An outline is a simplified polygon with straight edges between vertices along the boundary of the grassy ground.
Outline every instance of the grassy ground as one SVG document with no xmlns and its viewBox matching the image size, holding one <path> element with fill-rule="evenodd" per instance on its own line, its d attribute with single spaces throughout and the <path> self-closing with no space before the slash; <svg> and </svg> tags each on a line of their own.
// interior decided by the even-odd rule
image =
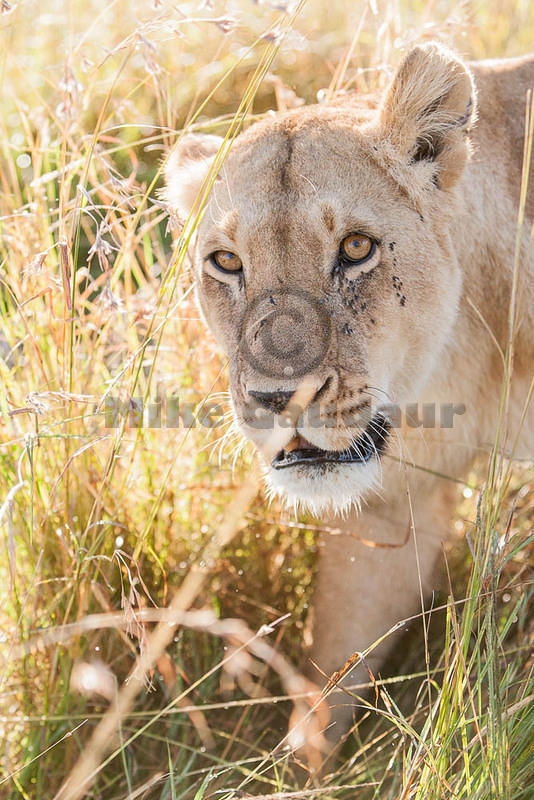
<svg viewBox="0 0 534 800">
<path fill-rule="evenodd" d="M 225 405 L 225 361 L 200 323 L 191 293 L 184 248 L 173 248 L 166 212 L 157 199 L 160 157 L 183 126 L 226 133 L 236 119 L 247 122 L 272 108 L 284 108 L 347 88 L 365 89 L 383 85 L 402 48 L 414 40 L 439 37 L 474 58 L 527 53 L 534 40 L 534 9 L 528 0 L 480 3 L 310 1 L 301 7 L 285 2 L 172 3 L 165 0 L 88 0 L 84 2 L 3 2 L 0 23 L 2 99 L 0 182 L 0 531 L 1 537 L 0 798 L 52 798 L 79 758 L 92 775 L 85 792 L 94 798 L 235 798 L 253 796 L 442 800 L 446 798 L 527 800 L 534 795 L 531 531 L 534 517 L 534 471 L 495 459 L 470 477 L 476 492 L 459 490 L 455 528 L 469 537 L 454 541 L 447 554 L 454 578 L 445 587 L 428 645 L 414 639 L 397 668 L 401 680 L 383 685 L 379 699 L 354 730 L 340 759 L 315 781 L 303 762 L 280 746 L 293 705 L 284 698 L 296 677 L 277 651 L 296 664 L 304 640 L 318 532 L 311 520 L 292 521 L 275 505 L 266 510 L 254 476 L 255 458 L 232 437 L 226 417 L 218 428 L 173 421 L 178 396 L 185 421 L 209 397 Z M 99 722 L 119 707 L 128 709 L 107 748 L 98 748 Z M 154 627 L 155 610 L 171 603 L 186 625 Z M 144 684 L 135 677 L 117 694 L 139 653 L 150 670 Z M 135 427 L 139 398 L 149 399 L 152 417 L 143 427 Z M 114 426 L 110 409 L 121 402 L 133 412 Z M 189 607 L 212 610 L 212 617 L 182 616 Z M 266 636 L 253 633 L 283 617 Z M 127 629 L 117 621 L 121 609 L 129 616 Z M 158 428 L 158 407 L 167 420 Z"/>
</svg>

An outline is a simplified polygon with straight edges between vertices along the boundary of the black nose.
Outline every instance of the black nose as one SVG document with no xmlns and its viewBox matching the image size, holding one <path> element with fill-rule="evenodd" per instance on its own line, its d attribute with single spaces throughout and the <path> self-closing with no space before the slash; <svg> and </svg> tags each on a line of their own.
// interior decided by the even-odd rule
<svg viewBox="0 0 534 800">
<path fill-rule="evenodd" d="M 281 414 L 289 403 L 294 393 L 295 392 L 280 391 L 272 392 L 250 391 L 247 393 L 263 408 L 277 414 Z"/>
</svg>

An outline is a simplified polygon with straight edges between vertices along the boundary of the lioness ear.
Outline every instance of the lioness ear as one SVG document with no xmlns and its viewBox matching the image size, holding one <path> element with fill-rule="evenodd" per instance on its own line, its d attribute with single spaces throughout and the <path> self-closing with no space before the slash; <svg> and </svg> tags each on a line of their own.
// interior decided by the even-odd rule
<svg viewBox="0 0 534 800">
<path fill-rule="evenodd" d="M 168 159 L 164 170 L 166 186 L 162 194 L 165 200 L 171 208 L 181 219 L 186 220 L 193 209 L 195 201 L 211 166 L 215 155 L 221 146 L 223 139 L 217 136 L 188 134 L 182 137 Z"/>
<path fill-rule="evenodd" d="M 465 64 L 453 53 L 439 44 L 432 43 L 413 48 L 402 61 L 387 91 L 380 110 L 381 132 L 408 161 L 415 162 L 421 161 L 434 162 L 435 166 L 434 180 L 441 189 L 451 188 L 459 179 L 469 154 L 467 135 L 470 123 L 474 121 L 476 106 L 476 94 L 471 74 Z"/>
</svg>

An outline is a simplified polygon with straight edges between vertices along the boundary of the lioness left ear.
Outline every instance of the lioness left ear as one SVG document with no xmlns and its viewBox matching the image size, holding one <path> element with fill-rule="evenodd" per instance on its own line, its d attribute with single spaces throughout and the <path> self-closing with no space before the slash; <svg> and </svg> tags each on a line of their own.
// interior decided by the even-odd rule
<svg viewBox="0 0 534 800">
<path fill-rule="evenodd" d="M 476 93 L 472 77 L 467 67 L 454 53 L 437 43 L 414 47 L 402 61 L 386 93 L 380 112 L 381 135 L 388 139 L 408 162 L 433 161 L 435 166 L 434 180 L 440 188 L 447 189 L 453 186 L 461 175 L 469 154 L 468 130 L 475 117 L 476 109 Z"/>
<path fill-rule="evenodd" d="M 215 157 L 223 142 L 222 138 L 212 135 L 187 134 L 180 139 L 167 161 L 164 171 L 166 186 L 162 193 L 163 198 L 182 220 L 186 220 L 192 210 L 201 188 Z"/>
</svg>

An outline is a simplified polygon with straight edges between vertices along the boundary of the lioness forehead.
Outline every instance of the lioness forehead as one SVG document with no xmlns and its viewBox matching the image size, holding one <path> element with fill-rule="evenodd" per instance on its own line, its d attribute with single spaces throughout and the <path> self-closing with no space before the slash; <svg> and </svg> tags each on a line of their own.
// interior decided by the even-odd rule
<svg viewBox="0 0 534 800">
<path fill-rule="evenodd" d="M 222 226 L 226 232 L 236 233 L 238 228 L 249 223 L 260 225 L 279 214 L 289 219 L 297 213 L 323 220 L 333 233 L 338 224 L 343 226 L 348 221 L 337 219 L 349 214 L 360 218 L 352 221 L 365 223 L 367 217 L 377 215 L 396 186 L 374 161 L 371 140 L 357 127 L 357 116 L 339 110 L 320 108 L 306 114 L 302 112 L 257 124 L 237 140 L 226 160 L 211 200 L 209 213 L 203 226 L 204 231 L 211 225 Z"/>
</svg>

